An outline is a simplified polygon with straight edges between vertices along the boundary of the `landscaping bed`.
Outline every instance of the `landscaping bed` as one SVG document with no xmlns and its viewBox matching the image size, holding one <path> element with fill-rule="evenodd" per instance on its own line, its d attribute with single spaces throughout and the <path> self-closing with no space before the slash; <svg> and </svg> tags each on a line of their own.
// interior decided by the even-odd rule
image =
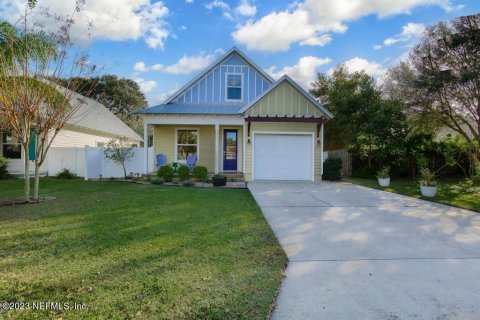
<svg viewBox="0 0 480 320">
<path fill-rule="evenodd" d="M 155 185 L 111 182 L 88 182 L 81 180 L 41 179 L 42 194 L 56 197 L 55 201 L 27 206 L 3 206 L 0 215 L 0 268 L 2 272 L 0 279 L 0 301 L 31 303 L 44 301 L 86 305 L 88 310 L 31 310 L 0 312 L 0 317 L 84 319 L 113 318 L 139 318 L 224 319 L 229 318 L 264 319 L 268 316 L 282 279 L 287 258 L 248 190 L 231 190 L 223 188 L 174 188 Z M 0 198 L 15 198 L 22 193 L 22 180 L 0 181 Z"/>
<path fill-rule="evenodd" d="M 439 180 L 438 185 L 438 190 L 437 195 L 433 198 L 423 197 L 421 196 L 419 184 L 411 179 L 392 179 L 389 187 L 380 187 L 376 179 L 350 178 L 346 178 L 345 180 L 352 183 L 364 186 L 400 194 L 453 206 L 480 212 L 480 186 L 474 186 L 471 181 L 457 179 Z"/>
</svg>

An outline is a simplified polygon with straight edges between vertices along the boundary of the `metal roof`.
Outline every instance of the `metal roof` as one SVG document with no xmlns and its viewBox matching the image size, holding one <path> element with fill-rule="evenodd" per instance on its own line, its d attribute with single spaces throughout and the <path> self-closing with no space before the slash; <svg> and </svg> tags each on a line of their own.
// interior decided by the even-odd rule
<svg viewBox="0 0 480 320">
<path fill-rule="evenodd" d="M 210 114 L 237 115 L 244 105 L 240 103 L 210 104 L 202 104 L 180 103 L 173 103 L 171 104 L 165 104 L 159 105 L 145 109 L 141 110 L 136 113 L 145 115 L 152 114 Z"/>
</svg>

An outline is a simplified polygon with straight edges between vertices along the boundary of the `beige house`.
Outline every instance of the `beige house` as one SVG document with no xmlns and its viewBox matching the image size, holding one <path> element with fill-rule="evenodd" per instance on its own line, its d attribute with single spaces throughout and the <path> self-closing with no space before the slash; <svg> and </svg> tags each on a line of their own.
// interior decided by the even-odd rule
<svg viewBox="0 0 480 320">
<path fill-rule="evenodd" d="M 130 140 L 132 144 L 139 146 L 143 139 L 127 125 L 101 104 L 93 100 L 76 93 L 72 98 L 74 104 L 79 106 L 69 121 L 68 125 L 57 136 L 52 143 L 51 148 L 71 148 L 102 147 L 111 139 L 115 137 L 124 137 Z M 0 154 L 7 158 L 9 164 L 8 169 L 11 174 L 20 175 L 24 174 L 24 152 L 22 148 L 18 143 L 16 137 L 6 132 L 0 132 Z M 35 137 L 33 134 L 30 145 L 29 157 L 32 161 L 30 166 L 32 173 L 34 169 L 35 149 Z M 48 161 L 55 161 L 59 159 L 49 159 L 47 154 L 47 161 L 45 161 L 41 168 L 42 175 L 47 175 Z"/>
<path fill-rule="evenodd" d="M 170 97 L 164 104 L 139 111 L 144 118 L 144 139 L 146 139 L 149 126 L 153 127 L 153 145 L 155 154 L 162 154 L 166 156 L 168 163 L 184 163 L 189 155 L 197 155 L 197 165 L 206 166 L 211 173 L 228 172 L 242 173 L 247 181 L 258 180 L 321 180 L 323 168 L 323 123 L 332 117 L 331 113 L 290 78 L 285 76 L 275 81 L 240 51 L 234 47 L 203 72 Z"/>
</svg>

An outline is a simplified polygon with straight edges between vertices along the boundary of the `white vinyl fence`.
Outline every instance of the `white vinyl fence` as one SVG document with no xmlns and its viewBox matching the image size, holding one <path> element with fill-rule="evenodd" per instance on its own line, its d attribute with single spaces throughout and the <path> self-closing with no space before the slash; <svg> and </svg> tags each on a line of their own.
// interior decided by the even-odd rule
<svg viewBox="0 0 480 320">
<path fill-rule="evenodd" d="M 124 177 L 124 172 L 122 166 L 106 159 L 104 155 L 104 148 L 84 147 L 86 148 L 68 148 L 52 147 L 49 151 L 49 157 L 47 163 L 48 176 L 54 176 L 64 169 L 66 169 L 80 177 L 84 177 L 86 180 L 90 179 L 109 178 L 120 178 Z M 126 166 L 127 176 L 131 173 L 138 174 L 142 174 L 144 165 L 144 148 L 134 148 L 134 156 L 126 162 Z M 153 149 L 151 146 L 148 150 L 148 172 L 155 171 L 154 162 Z"/>
</svg>

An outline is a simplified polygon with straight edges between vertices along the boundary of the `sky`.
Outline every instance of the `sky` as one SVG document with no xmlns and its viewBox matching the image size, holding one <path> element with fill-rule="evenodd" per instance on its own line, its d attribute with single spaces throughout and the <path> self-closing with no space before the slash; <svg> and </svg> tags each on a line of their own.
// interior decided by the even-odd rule
<svg viewBox="0 0 480 320">
<path fill-rule="evenodd" d="M 136 80 L 151 106 L 159 104 L 208 66 L 225 52 L 235 46 L 241 50 L 275 79 L 287 74 L 307 90 L 318 72 L 329 73 L 338 63 L 345 63 L 350 71 L 364 70 L 375 78 L 381 78 L 387 69 L 406 57 L 426 27 L 464 15 L 480 13 L 480 0 L 165 0 L 161 1 L 143 0 L 80 0 L 85 2 L 81 11 L 75 15 L 75 24 L 72 32 L 82 50 L 88 50 L 90 62 L 98 66 L 103 73 Z M 25 0 L 0 0 L 0 20 L 15 22 L 25 9 Z M 75 11 L 76 0 L 38 0 L 37 10 L 48 8 L 49 13 L 64 15 Z M 44 26 L 53 28 L 54 22 L 42 19 Z"/>
</svg>

